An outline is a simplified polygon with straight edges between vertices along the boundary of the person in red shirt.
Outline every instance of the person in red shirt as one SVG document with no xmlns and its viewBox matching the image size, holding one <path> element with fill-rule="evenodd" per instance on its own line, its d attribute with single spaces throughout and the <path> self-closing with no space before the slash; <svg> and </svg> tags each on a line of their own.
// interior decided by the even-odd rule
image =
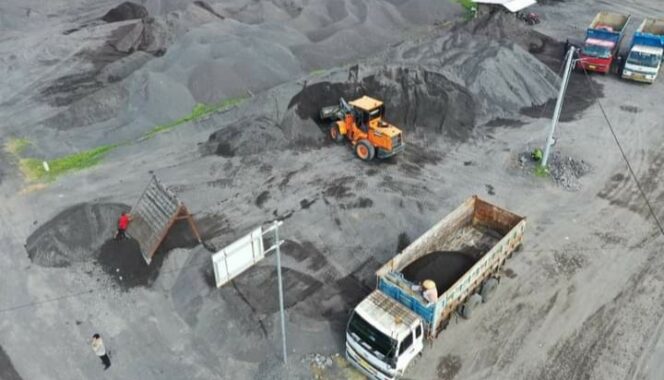
<svg viewBox="0 0 664 380">
<path fill-rule="evenodd" d="M 118 220 L 118 229 L 114 238 L 116 240 L 122 239 L 126 239 L 127 238 L 126 234 L 126 230 L 128 226 L 132 219 L 131 215 L 125 212 L 122 212 L 120 217 Z"/>
</svg>

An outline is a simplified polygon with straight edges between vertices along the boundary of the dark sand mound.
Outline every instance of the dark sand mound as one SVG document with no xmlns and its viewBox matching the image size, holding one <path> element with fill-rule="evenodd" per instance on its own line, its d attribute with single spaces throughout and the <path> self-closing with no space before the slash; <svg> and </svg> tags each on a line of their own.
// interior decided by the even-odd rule
<svg viewBox="0 0 664 380">
<path fill-rule="evenodd" d="M 438 294 L 441 294 L 448 289 L 469 269 L 475 264 L 476 260 L 468 254 L 461 252 L 438 251 L 429 253 L 408 265 L 402 272 L 405 278 L 414 283 L 420 283 L 426 279 L 430 279 L 436 283 Z"/>
<path fill-rule="evenodd" d="M 22 380 L 22 377 L 18 374 L 13 365 L 10 358 L 0 345 L 0 379 L 5 380 Z"/>
<path fill-rule="evenodd" d="M 449 80 L 442 74 L 426 70 L 416 66 L 390 66 L 377 69 L 372 73 L 372 67 L 362 67 L 362 71 L 371 73 L 359 80 L 337 83 L 322 82 L 309 85 L 291 99 L 288 108 L 294 108 L 299 118 L 317 120 L 320 107 L 338 104 L 340 96 L 350 100 L 365 95 L 383 100 L 386 107 L 386 119 L 406 131 L 420 130 L 443 135 L 456 141 L 464 141 L 468 139 L 474 127 L 474 99 L 465 89 Z"/>
<path fill-rule="evenodd" d="M 188 224 L 184 219 L 175 223 L 170 231 L 153 257 L 149 267 L 142 256 L 137 240 L 129 239 L 117 241 L 109 240 L 102 245 L 98 253 L 97 262 L 103 271 L 108 274 L 121 289 L 126 290 L 138 286 L 150 287 L 158 276 L 164 261 L 172 250 L 178 248 L 192 248 L 199 245 Z M 197 224 L 204 240 L 218 234 L 225 225 L 223 220 L 209 217 L 200 219 Z"/>
<path fill-rule="evenodd" d="M 234 283 L 244 299 L 251 305 L 255 312 L 265 315 L 274 313 L 279 311 L 278 280 L 275 266 L 254 266 L 235 279 Z M 286 267 L 282 267 L 282 272 L 284 296 L 284 307 L 289 308 L 304 300 L 321 288 L 322 283 L 314 278 L 304 273 Z"/>
<path fill-rule="evenodd" d="M 117 227 L 116 222 L 122 211 L 127 211 L 131 208 L 124 204 L 108 203 L 81 203 L 63 211 L 41 226 L 28 237 L 26 244 L 26 250 L 31 260 L 38 265 L 49 267 L 63 267 L 75 262 L 79 262 L 94 258 L 105 241 L 113 237 Z"/>
<path fill-rule="evenodd" d="M 514 42 L 547 66 L 553 73 L 560 73 L 564 64 L 564 41 L 558 41 L 535 30 L 512 15 L 499 12 L 494 14 L 474 20 L 466 25 L 458 27 L 457 33 L 470 32 L 474 37 L 478 36 Z M 566 95 L 566 102 L 561 115 L 561 121 L 571 121 L 581 112 L 591 106 L 597 97 L 603 97 L 603 86 L 591 78 L 587 78 L 583 72 L 573 72 Z M 555 97 L 545 103 L 529 107 L 525 107 L 521 110 L 522 114 L 532 117 L 544 117 L 549 118 L 555 104 Z M 595 94 L 588 89 L 591 85 L 595 90 Z"/>
<path fill-rule="evenodd" d="M 226 157 L 252 155 L 288 145 L 288 140 L 277 122 L 267 117 L 252 117 L 244 119 L 217 131 L 210 135 L 208 141 L 202 148 L 204 154 L 215 154 Z"/>
<path fill-rule="evenodd" d="M 140 19 L 144 18 L 148 16 L 148 11 L 144 6 L 131 2 L 123 2 L 123 3 L 112 9 L 107 12 L 101 19 L 106 22 L 110 23 L 134 19 Z"/>
</svg>

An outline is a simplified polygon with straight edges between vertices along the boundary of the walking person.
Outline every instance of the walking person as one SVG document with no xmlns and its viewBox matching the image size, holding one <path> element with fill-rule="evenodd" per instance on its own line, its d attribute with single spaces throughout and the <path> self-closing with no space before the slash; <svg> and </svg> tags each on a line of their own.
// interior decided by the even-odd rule
<svg viewBox="0 0 664 380">
<path fill-rule="evenodd" d="M 132 219 L 131 215 L 125 212 L 122 212 L 121 215 L 118 220 L 118 229 L 114 238 L 116 240 L 123 239 L 127 239 L 126 232 L 126 228 L 127 230 L 128 226 Z"/>
<path fill-rule="evenodd" d="M 93 336 L 91 344 L 92 348 L 94 352 L 101 360 L 104 366 L 104 370 L 106 370 L 112 365 L 106 351 L 103 341 L 99 334 L 95 333 Z"/>
</svg>

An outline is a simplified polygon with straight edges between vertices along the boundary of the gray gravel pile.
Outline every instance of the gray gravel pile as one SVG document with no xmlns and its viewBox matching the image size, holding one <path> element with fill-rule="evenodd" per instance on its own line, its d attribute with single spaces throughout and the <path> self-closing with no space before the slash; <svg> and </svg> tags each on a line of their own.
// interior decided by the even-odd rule
<svg viewBox="0 0 664 380">
<path fill-rule="evenodd" d="M 578 160 L 568 156 L 565 156 L 558 152 L 553 152 L 550 156 L 548 165 L 550 175 L 557 184 L 567 191 L 577 191 L 581 189 L 580 178 L 589 173 L 591 169 L 590 165 L 586 162 L 582 160 Z"/>
<path fill-rule="evenodd" d="M 557 185 L 567 191 L 579 191 L 582 187 L 580 179 L 591 171 L 591 166 L 583 160 L 578 160 L 569 156 L 565 156 L 559 152 L 553 152 L 549 155 L 548 166 L 549 175 Z M 536 168 L 537 163 L 531 159 L 531 152 L 524 152 L 519 155 L 520 168 L 529 173 L 534 173 Z"/>
</svg>

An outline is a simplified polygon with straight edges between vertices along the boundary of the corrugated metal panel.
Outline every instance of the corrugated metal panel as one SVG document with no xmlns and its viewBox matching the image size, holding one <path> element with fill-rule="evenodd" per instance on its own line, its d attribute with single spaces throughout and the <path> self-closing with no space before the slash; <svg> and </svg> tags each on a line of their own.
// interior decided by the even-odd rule
<svg viewBox="0 0 664 380">
<path fill-rule="evenodd" d="M 162 240 L 180 207 L 181 203 L 173 193 L 169 191 L 158 181 L 156 177 L 153 178 L 136 204 L 130 212 L 133 218 L 127 230 L 128 234 L 138 242 L 145 260 L 149 264 L 153 255 Z"/>
<path fill-rule="evenodd" d="M 226 247 L 212 256 L 212 260 L 216 283 L 216 287 L 221 287 L 232 279 L 264 258 L 264 252 L 262 227 L 260 227 Z"/>
</svg>

